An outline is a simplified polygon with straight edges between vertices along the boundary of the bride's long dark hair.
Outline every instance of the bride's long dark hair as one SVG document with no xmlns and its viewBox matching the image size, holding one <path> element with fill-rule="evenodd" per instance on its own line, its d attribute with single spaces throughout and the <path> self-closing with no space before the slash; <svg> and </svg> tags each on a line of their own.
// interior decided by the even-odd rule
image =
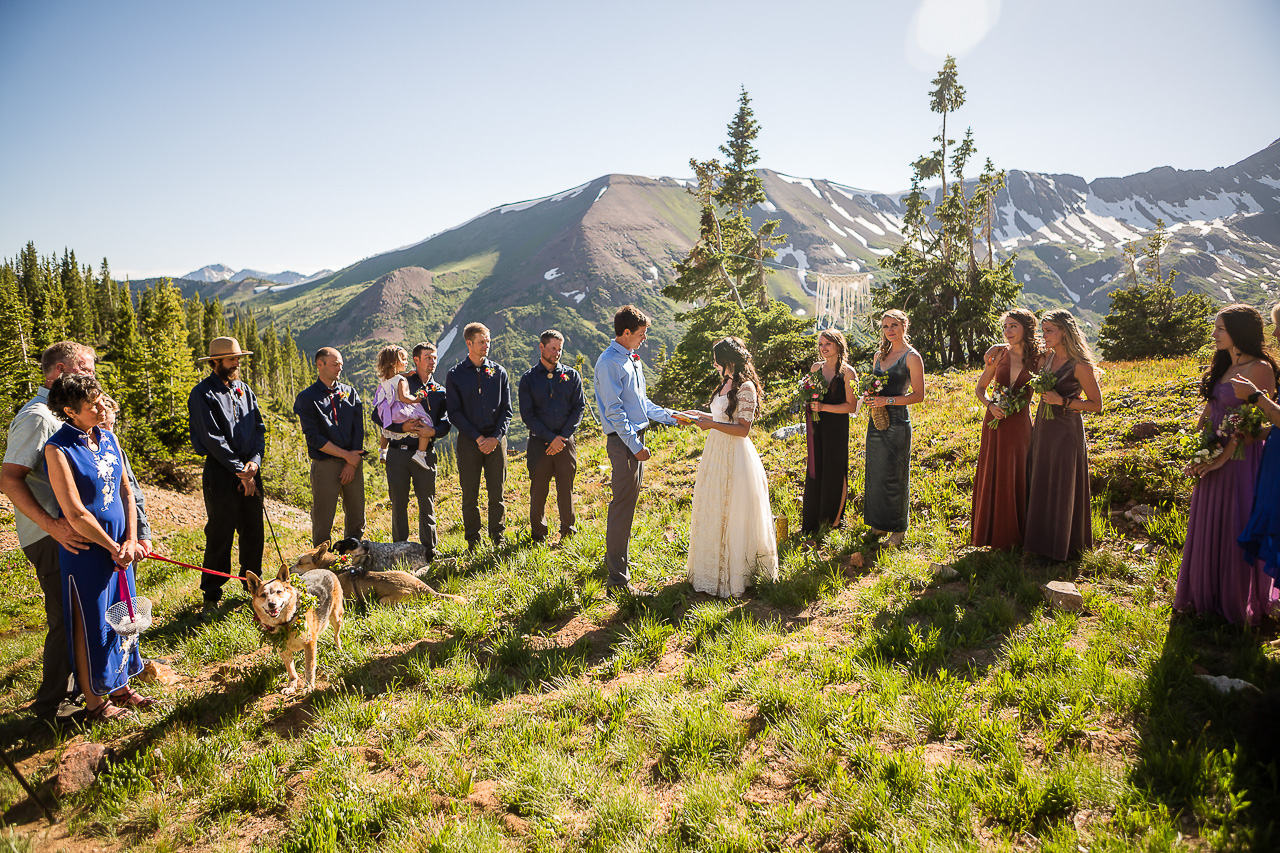
<svg viewBox="0 0 1280 853">
<path fill-rule="evenodd" d="M 742 340 L 736 337 L 724 337 L 713 346 L 712 355 L 715 363 L 726 368 L 733 383 L 728 395 L 728 406 L 727 415 L 731 418 L 736 415 L 739 389 L 744 382 L 751 382 L 755 388 L 758 403 L 763 400 L 763 390 L 751 356 Z"/>
<path fill-rule="evenodd" d="M 1234 347 L 1242 353 L 1266 362 L 1280 382 L 1280 371 L 1276 355 L 1265 343 L 1265 329 L 1262 317 L 1254 307 L 1243 304 L 1232 304 L 1222 309 L 1218 314 Z M 1233 358 L 1229 350 L 1216 350 L 1212 362 L 1201 378 L 1200 395 L 1206 399 L 1213 398 L 1214 388 L 1231 366 Z"/>
</svg>

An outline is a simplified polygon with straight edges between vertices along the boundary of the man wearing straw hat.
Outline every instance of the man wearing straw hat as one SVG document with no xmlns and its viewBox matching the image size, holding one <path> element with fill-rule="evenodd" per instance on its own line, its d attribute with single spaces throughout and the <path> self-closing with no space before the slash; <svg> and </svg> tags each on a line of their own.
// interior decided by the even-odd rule
<svg viewBox="0 0 1280 853">
<path fill-rule="evenodd" d="M 234 535 L 239 534 L 240 577 L 251 571 L 261 576 L 264 547 L 264 512 L 260 468 L 265 448 L 265 425 L 254 392 L 239 377 L 240 360 L 253 352 L 243 351 L 235 337 L 215 337 L 210 345 L 209 355 L 199 360 L 210 362 L 211 373 L 190 392 L 188 403 L 191 440 L 196 453 L 205 457 L 202 481 L 207 520 L 205 528 L 206 544 L 202 567 L 229 575 Z M 219 603 L 226 578 L 204 572 L 201 579 L 205 613 L 213 611 Z"/>
</svg>

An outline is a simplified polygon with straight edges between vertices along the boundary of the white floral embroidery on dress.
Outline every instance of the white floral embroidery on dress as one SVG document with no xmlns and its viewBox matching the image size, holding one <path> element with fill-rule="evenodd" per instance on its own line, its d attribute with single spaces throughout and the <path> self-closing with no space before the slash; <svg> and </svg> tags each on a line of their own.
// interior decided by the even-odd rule
<svg viewBox="0 0 1280 853">
<path fill-rule="evenodd" d="M 100 443 L 98 452 L 93 452 L 97 475 L 102 481 L 102 487 L 103 507 L 110 507 L 114 501 L 117 487 L 115 473 L 115 469 L 119 459 L 108 439 L 103 439 Z"/>
</svg>

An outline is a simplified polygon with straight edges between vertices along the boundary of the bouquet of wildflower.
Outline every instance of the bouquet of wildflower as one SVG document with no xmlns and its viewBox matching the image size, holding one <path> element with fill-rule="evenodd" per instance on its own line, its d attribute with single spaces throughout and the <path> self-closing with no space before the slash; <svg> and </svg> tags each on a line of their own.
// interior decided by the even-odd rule
<svg viewBox="0 0 1280 853">
<path fill-rule="evenodd" d="M 868 370 L 860 379 L 858 390 L 860 396 L 881 396 L 887 385 L 887 376 L 875 374 Z M 871 407 L 871 422 L 877 429 L 886 429 L 889 423 L 889 415 L 886 407 Z"/>
<path fill-rule="evenodd" d="M 824 379 L 821 368 L 806 374 L 799 387 L 799 398 L 803 409 L 809 412 L 814 423 L 818 422 L 820 418 L 820 411 L 809 411 L 809 403 L 821 401 L 827 392 L 830 383 Z"/>
<path fill-rule="evenodd" d="M 1236 461 L 1244 459 L 1245 447 L 1244 438 L 1258 439 L 1263 431 L 1270 423 L 1259 407 L 1246 403 L 1224 417 L 1218 426 L 1217 435 L 1224 447 L 1234 437 L 1238 438 L 1235 449 L 1231 458 Z"/>
<path fill-rule="evenodd" d="M 1056 374 L 1047 368 L 1045 368 L 1035 375 L 1028 383 L 1027 387 L 1039 394 L 1043 395 L 1045 393 L 1056 389 L 1058 378 Z M 1054 419 L 1053 406 L 1049 406 L 1045 411 L 1045 419 Z"/>
<path fill-rule="evenodd" d="M 1005 412 L 1007 417 L 1027 407 L 1030 397 L 1030 389 L 1026 384 L 1015 391 L 999 383 L 993 383 L 988 387 L 987 392 L 990 402 Z M 997 429 L 1002 421 L 993 417 L 988 425 L 992 430 Z"/>
<path fill-rule="evenodd" d="M 1189 467 L 1208 463 L 1214 460 L 1222 452 L 1225 443 L 1221 436 L 1213 429 L 1208 427 L 1193 435 L 1179 432 L 1178 443 L 1182 450 L 1190 454 Z"/>
</svg>

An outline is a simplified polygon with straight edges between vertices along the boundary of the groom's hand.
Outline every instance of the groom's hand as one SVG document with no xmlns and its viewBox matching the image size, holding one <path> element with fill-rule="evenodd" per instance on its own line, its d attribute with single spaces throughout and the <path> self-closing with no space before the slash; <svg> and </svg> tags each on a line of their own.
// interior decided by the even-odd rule
<svg viewBox="0 0 1280 853">
<path fill-rule="evenodd" d="M 650 459 L 650 452 L 647 448 L 643 448 L 635 454 L 636 459 L 641 462 L 646 461 Z"/>
</svg>

